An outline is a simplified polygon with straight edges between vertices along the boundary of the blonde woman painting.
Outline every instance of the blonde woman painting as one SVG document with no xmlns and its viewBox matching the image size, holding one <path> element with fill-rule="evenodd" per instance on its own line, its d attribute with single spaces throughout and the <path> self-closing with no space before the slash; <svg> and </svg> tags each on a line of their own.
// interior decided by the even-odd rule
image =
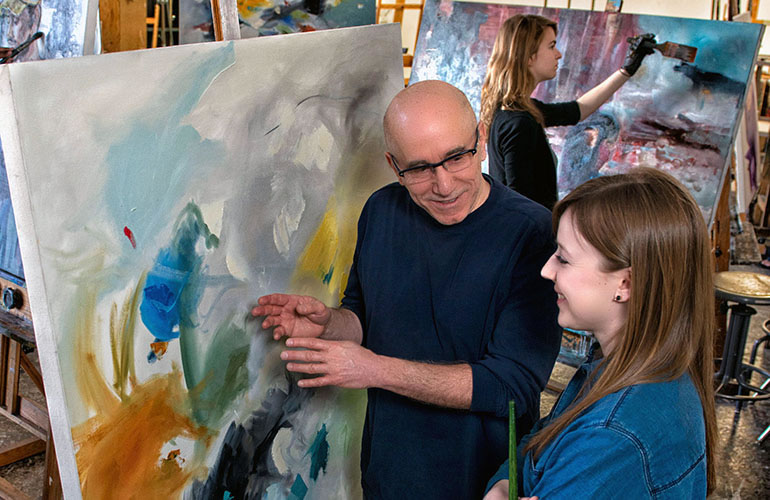
<svg viewBox="0 0 770 500">
<path fill-rule="evenodd" d="M 629 46 L 624 65 L 604 81 L 574 101 L 546 104 L 530 97 L 539 83 L 555 78 L 562 55 L 556 47 L 557 26 L 554 21 L 538 15 L 516 15 L 506 20 L 497 35 L 481 94 L 481 122 L 488 132 L 489 172 L 492 177 L 527 197 L 551 209 L 557 199 L 556 162 L 545 135 L 545 127 L 576 124 L 593 113 L 636 73 L 646 55 L 652 52 L 653 35 L 637 36 Z"/>
</svg>

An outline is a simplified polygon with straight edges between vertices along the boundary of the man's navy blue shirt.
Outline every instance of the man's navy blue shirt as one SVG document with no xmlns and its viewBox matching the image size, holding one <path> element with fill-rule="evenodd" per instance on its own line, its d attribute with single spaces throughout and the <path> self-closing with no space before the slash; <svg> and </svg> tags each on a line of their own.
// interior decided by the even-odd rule
<svg viewBox="0 0 770 500">
<path fill-rule="evenodd" d="M 364 331 L 363 345 L 377 354 L 430 363 L 469 363 L 474 377 L 471 411 L 448 409 L 426 404 L 380 389 L 369 389 L 361 458 L 362 484 L 366 498 L 481 499 L 486 483 L 507 455 L 508 428 L 507 424 L 508 400 L 516 400 L 518 435 L 524 435 L 539 417 L 539 397 L 553 366 L 561 342 L 553 284 L 540 276 L 540 270 L 554 250 L 549 211 L 486 176 L 491 188 L 487 201 L 458 224 L 443 226 L 412 201 L 406 189 L 395 182 L 377 191 L 368 200 L 359 219 L 357 247 L 342 305 L 358 315 Z"/>
</svg>

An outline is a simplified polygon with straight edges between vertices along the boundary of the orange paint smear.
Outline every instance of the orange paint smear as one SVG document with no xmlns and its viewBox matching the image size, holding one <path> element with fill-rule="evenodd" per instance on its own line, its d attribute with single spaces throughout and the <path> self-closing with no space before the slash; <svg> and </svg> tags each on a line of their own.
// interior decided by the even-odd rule
<svg viewBox="0 0 770 500">
<path fill-rule="evenodd" d="M 269 0 L 237 0 L 237 5 L 238 11 L 241 17 L 246 19 L 255 15 L 255 10 L 260 9 L 264 9 L 273 8 L 275 5 L 273 1 Z"/>
<path fill-rule="evenodd" d="M 187 394 L 183 384 L 181 372 L 176 368 L 172 373 L 156 376 L 139 386 L 120 404 L 111 411 L 99 414 L 71 430 L 77 451 L 76 456 L 83 498 L 115 498 L 130 493 L 131 498 L 165 498 L 178 497 L 192 477 L 205 477 L 207 470 L 203 464 L 189 457 L 180 457 L 176 460 L 169 460 L 162 453 L 162 447 L 173 439 L 182 437 L 201 441 L 207 449 L 211 440 L 211 434 L 207 429 L 196 426 L 188 416 Z M 185 462 L 190 465 L 182 467 Z"/>
</svg>

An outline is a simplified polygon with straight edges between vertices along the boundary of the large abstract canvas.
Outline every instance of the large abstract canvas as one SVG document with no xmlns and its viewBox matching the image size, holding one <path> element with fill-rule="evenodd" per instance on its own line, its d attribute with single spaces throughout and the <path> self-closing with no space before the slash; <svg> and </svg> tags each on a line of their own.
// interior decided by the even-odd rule
<svg viewBox="0 0 770 500">
<path fill-rule="evenodd" d="M 280 498 L 311 499 L 346 498 L 360 496 L 358 458 L 366 395 L 362 391 L 300 390 L 278 357 L 284 343 L 275 341 L 247 314 L 260 294 L 284 291 L 314 294 L 331 305 L 338 305 L 355 245 L 357 216 L 367 196 L 393 177 L 384 160 L 381 122 L 386 105 L 403 85 L 398 25 L 384 25 L 11 65 L 0 70 L 0 127 L 57 452 L 67 498 L 186 498 Z"/>
<path fill-rule="evenodd" d="M 466 92 L 477 112 L 487 62 L 498 30 L 504 20 L 518 13 L 541 14 L 558 22 L 557 48 L 563 55 L 556 78 L 541 84 L 532 96 L 546 102 L 571 101 L 602 81 L 622 65 L 627 46 L 626 37 L 653 32 L 660 42 L 669 41 L 698 48 L 694 63 L 663 57 L 658 51 L 647 58 L 638 73 L 595 113 L 576 126 L 548 128 L 549 140 L 558 159 L 558 181 L 560 197 L 593 176 L 622 172 L 634 166 L 650 166 L 669 171 L 688 187 L 698 202 L 707 220 L 711 220 L 720 190 L 763 30 L 761 25 L 602 12 L 428 0 L 423 17 L 411 80 L 439 79 L 451 82 Z"/>
<path fill-rule="evenodd" d="M 375 0 L 238 0 L 237 4 L 242 38 L 279 34 L 313 31 L 334 28 L 366 25 L 375 23 Z M 180 0 L 180 43 L 193 43 L 214 40 L 210 0 Z"/>
</svg>

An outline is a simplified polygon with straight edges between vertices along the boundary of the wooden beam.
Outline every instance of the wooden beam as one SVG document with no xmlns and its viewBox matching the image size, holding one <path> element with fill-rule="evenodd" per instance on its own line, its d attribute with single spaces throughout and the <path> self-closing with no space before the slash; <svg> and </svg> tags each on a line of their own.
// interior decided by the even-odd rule
<svg viewBox="0 0 770 500">
<path fill-rule="evenodd" d="M 0 416 L 4 417 L 13 422 L 19 425 L 32 434 L 42 439 L 45 438 L 47 429 L 39 427 L 36 423 L 30 421 L 16 414 L 12 414 L 0 406 Z"/>
<path fill-rule="evenodd" d="M 41 393 L 45 396 L 45 390 L 41 373 L 37 368 L 30 360 L 26 354 L 22 349 L 21 356 L 21 366 L 24 371 L 29 377 Z"/>
<path fill-rule="evenodd" d="M 12 500 L 32 500 L 32 497 L 27 495 L 5 479 L 0 476 L 0 498 Z"/>
<path fill-rule="evenodd" d="M 52 434 L 49 431 L 47 439 L 46 460 L 46 464 L 44 484 L 42 500 L 59 500 L 63 498 L 60 476 L 55 452 L 55 448 Z"/>
<path fill-rule="evenodd" d="M 4 403 L 7 410 L 13 414 L 17 414 L 19 407 L 18 397 L 19 381 L 19 375 L 21 351 L 21 344 L 12 340 L 9 345 L 7 363 L 7 374 Z"/>
<path fill-rule="evenodd" d="M 19 396 L 19 413 L 20 417 L 38 427 L 46 432 L 49 421 L 47 409 L 29 398 L 23 396 Z"/>
<path fill-rule="evenodd" d="M 44 440 L 37 438 L 29 438 L 4 447 L 0 451 L 0 467 L 16 462 L 43 452 L 46 450 L 46 443 Z"/>
<path fill-rule="evenodd" d="M 147 48 L 146 8 L 146 0 L 100 0 L 99 4 L 102 32 L 101 38 L 104 52 L 114 52 Z"/>
</svg>

